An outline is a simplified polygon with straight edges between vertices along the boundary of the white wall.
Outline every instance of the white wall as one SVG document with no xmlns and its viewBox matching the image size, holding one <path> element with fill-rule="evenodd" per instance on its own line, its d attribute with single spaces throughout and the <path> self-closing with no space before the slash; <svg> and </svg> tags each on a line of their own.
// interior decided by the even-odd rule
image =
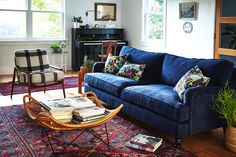
<svg viewBox="0 0 236 157">
<path fill-rule="evenodd" d="M 126 30 L 126 37 L 129 42 L 130 46 L 145 50 L 153 51 L 166 52 L 182 56 L 194 58 L 213 58 L 214 48 L 214 30 L 215 26 L 214 22 L 215 16 L 215 0 L 195 0 L 198 4 L 198 19 L 191 21 L 193 25 L 193 29 L 192 33 L 188 34 L 183 31 L 183 25 L 186 20 L 179 20 L 179 3 L 181 2 L 194 1 L 192 0 L 184 0 L 186 1 L 178 0 L 167 0 L 167 10 L 166 33 L 166 40 L 165 45 L 149 44 L 141 42 L 141 38 L 142 28 L 141 29 L 142 21 L 142 0 L 127 0 L 122 2 L 122 25 Z"/>
<path fill-rule="evenodd" d="M 117 21 L 113 22 L 111 22 L 117 26 L 115 27 L 121 27 L 121 4 L 120 0 L 65 0 L 66 2 L 65 23 L 65 32 L 66 36 L 65 37 L 69 44 L 65 50 L 69 52 L 67 58 L 68 67 L 70 70 L 71 64 L 71 29 L 73 26 L 72 21 L 72 17 L 75 16 L 82 16 L 84 23 L 82 24 L 88 24 L 92 26 L 96 24 L 102 25 L 106 24 L 106 22 L 96 21 L 94 21 L 94 12 L 89 12 L 89 14 L 86 18 L 85 14 L 86 10 L 94 10 L 94 2 L 99 2 L 116 3 L 117 5 Z M 6 41 L 0 41 L 0 75 L 7 74 L 11 74 L 13 73 L 14 61 L 14 51 L 17 49 L 38 48 L 46 48 L 49 52 L 51 51 L 50 46 L 54 41 Z M 55 61 L 57 66 L 59 66 L 59 58 Z M 52 64 L 52 58 L 50 55 L 50 61 Z"/>
</svg>

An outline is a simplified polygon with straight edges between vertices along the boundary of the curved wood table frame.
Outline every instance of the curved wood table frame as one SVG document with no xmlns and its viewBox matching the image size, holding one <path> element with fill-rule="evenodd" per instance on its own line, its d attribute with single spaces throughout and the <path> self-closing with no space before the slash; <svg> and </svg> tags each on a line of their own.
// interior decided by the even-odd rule
<svg viewBox="0 0 236 157">
<path fill-rule="evenodd" d="M 28 95 L 23 96 L 23 101 L 26 112 L 28 115 L 32 120 L 36 121 L 37 125 L 41 126 L 46 129 L 48 128 L 57 131 L 65 131 L 76 130 L 80 130 L 84 129 L 78 136 L 61 151 L 62 152 L 85 131 L 91 132 L 87 129 L 98 126 L 102 124 L 105 124 L 106 134 L 107 132 L 106 122 L 108 121 L 117 115 L 124 105 L 122 104 L 115 109 L 114 110 L 110 110 L 106 109 L 106 111 L 109 111 L 109 114 L 108 114 L 104 117 L 96 121 L 91 122 L 82 124 L 66 123 L 64 123 L 54 118 L 48 113 L 45 112 L 41 109 L 43 108 L 36 99 Z M 87 92 L 82 95 L 85 96 L 92 100 L 97 106 L 105 108 L 102 104 L 102 100 L 101 102 L 97 97 L 95 93 L 91 92 Z M 104 141 L 100 139 L 102 142 L 109 146 L 109 140 L 107 135 L 108 144 L 104 142 Z M 46 132 L 49 142 L 50 143 L 50 139 L 46 130 L 43 131 Z M 53 152 L 54 154 L 54 151 L 51 144 L 50 145 Z M 99 139 L 96 135 L 93 134 L 95 137 Z"/>
</svg>

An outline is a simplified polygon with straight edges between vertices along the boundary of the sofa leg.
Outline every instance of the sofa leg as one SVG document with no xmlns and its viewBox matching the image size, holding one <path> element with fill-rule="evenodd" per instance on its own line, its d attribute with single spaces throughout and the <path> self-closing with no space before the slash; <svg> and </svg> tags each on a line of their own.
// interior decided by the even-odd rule
<svg viewBox="0 0 236 157">
<path fill-rule="evenodd" d="M 174 145 L 176 148 L 181 149 L 181 139 L 179 138 L 175 138 L 175 145 Z"/>
</svg>

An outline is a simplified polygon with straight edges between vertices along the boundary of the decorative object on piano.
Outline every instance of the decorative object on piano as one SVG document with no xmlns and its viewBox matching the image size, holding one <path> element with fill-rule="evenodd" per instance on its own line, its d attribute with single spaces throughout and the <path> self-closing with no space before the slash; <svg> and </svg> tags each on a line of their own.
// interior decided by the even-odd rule
<svg viewBox="0 0 236 157">
<path fill-rule="evenodd" d="M 83 21 L 81 16 L 76 17 L 75 15 L 72 20 L 74 27 L 75 28 L 79 28 L 79 25 L 83 23 Z"/>
<path fill-rule="evenodd" d="M 105 28 L 115 28 L 115 24 L 112 24 L 110 19 L 107 24 L 106 23 Z"/>
<path fill-rule="evenodd" d="M 54 53 L 63 53 L 63 49 L 66 48 L 67 42 L 65 41 L 59 41 L 61 42 L 51 44 L 50 49 L 51 47 L 53 51 L 51 52 Z"/>
<path fill-rule="evenodd" d="M 95 28 L 100 28 L 99 24 L 95 24 L 94 27 Z"/>
<path fill-rule="evenodd" d="M 116 4 L 114 3 L 95 3 L 95 21 L 110 21 L 108 20 L 116 21 Z"/>
</svg>

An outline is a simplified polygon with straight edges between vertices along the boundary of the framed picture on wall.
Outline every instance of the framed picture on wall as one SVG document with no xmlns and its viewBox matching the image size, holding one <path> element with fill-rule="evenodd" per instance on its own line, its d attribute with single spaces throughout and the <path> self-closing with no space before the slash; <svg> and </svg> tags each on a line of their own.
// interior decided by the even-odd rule
<svg viewBox="0 0 236 157">
<path fill-rule="evenodd" d="M 183 3 L 179 3 L 179 18 L 182 19 L 192 20 L 196 20 L 196 2 L 185 2 Z"/>
<path fill-rule="evenodd" d="M 116 21 L 116 4 L 114 3 L 95 3 L 95 20 L 98 21 L 110 21 L 108 20 Z"/>
</svg>

